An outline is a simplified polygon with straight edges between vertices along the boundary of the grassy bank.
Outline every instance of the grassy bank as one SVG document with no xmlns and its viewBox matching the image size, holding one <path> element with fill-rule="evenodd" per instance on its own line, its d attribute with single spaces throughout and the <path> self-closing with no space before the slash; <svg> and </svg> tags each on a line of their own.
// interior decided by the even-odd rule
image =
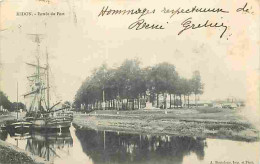
<svg viewBox="0 0 260 164">
<path fill-rule="evenodd" d="M 31 155 L 24 151 L 12 145 L 0 140 L 0 157 L 1 163 L 6 164 L 45 164 L 46 162 L 41 159 L 40 159 L 37 157 L 32 157 Z"/>
<path fill-rule="evenodd" d="M 4 141 L 0 140 L 0 163 L 5 164 L 45 164 L 49 163 L 43 160 L 45 159 L 39 158 L 41 157 L 34 156 L 27 152 L 15 146 Z M 11 113 L 7 115 L 1 115 L 0 118 L 0 124 L 4 124 L 6 121 L 15 119 L 16 118 L 15 114 L 11 114 Z M 1 134 L 1 130 L 0 132 Z"/>
<path fill-rule="evenodd" d="M 94 111 L 88 114 L 76 114 L 74 117 L 74 123 L 80 126 L 84 126 L 99 130 L 103 130 L 124 131 L 132 133 L 164 134 L 184 136 L 193 136 L 200 137 L 219 138 L 246 141 L 255 141 L 259 140 L 259 132 L 246 120 L 238 114 L 239 109 L 235 110 L 211 108 L 200 108 L 198 109 L 183 109 L 153 110 L 118 111 L 113 110 L 111 111 Z"/>
<path fill-rule="evenodd" d="M 41 158 L 39 157 L 33 156 L 27 152 L 12 145 L 0 140 L 0 163 L 7 164 L 49 164 Z"/>
</svg>

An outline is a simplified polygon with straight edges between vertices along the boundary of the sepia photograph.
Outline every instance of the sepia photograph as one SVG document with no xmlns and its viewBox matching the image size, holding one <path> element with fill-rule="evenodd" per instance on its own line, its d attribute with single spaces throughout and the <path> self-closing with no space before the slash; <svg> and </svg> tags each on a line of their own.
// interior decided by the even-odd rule
<svg viewBox="0 0 260 164">
<path fill-rule="evenodd" d="M 0 164 L 7 164 L 260 164 L 260 20 L 260 0 L 185 0 L 179 1 L 173 0 L 38 0 L 0 0 Z"/>
</svg>

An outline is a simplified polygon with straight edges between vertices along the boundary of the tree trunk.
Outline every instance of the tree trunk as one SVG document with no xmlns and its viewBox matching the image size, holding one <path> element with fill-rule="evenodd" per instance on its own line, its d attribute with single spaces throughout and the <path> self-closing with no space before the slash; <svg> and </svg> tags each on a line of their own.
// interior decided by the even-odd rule
<svg viewBox="0 0 260 164">
<path fill-rule="evenodd" d="M 135 99 L 133 99 L 132 107 L 132 111 L 133 109 L 134 111 Z"/>
<path fill-rule="evenodd" d="M 182 106 L 182 97 L 180 93 L 180 109 Z"/>
<path fill-rule="evenodd" d="M 167 109 L 167 93 L 165 94 L 164 92 L 164 105 L 165 103 L 164 109 Z"/>
<path fill-rule="evenodd" d="M 112 110 L 116 109 L 115 108 L 115 99 L 113 99 L 112 102 Z"/>
<path fill-rule="evenodd" d="M 180 101 L 178 97 L 178 95 L 176 95 L 177 104 L 177 108 L 178 110 L 179 106 Z"/>
<path fill-rule="evenodd" d="M 170 110 L 172 105 L 171 100 L 171 93 L 170 95 Z"/>
<path fill-rule="evenodd" d="M 189 99 L 189 94 L 188 97 L 188 108 L 190 108 Z"/>
<path fill-rule="evenodd" d="M 185 104 L 186 107 L 186 102 L 185 93 L 183 96 L 183 108 Z"/>
<path fill-rule="evenodd" d="M 138 97 L 138 103 L 137 106 L 138 104 L 138 109 L 140 109 L 140 94 Z"/>
<path fill-rule="evenodd" d="M 175 98 L 175 94 L 173 94 L 174 106 L 175 109 L 176 107 L 176 103 Z"/>
<path fill-rule="evenodd" d="M 138 93 L 137 102 L 137 109 L 139 109 L 139 100 L 140 102 L 139 98 L 139 94 Z"/>
<path fill-rule="evenodd" d="M 178 110 L 178 95 L 175 95 L 176 107 Z"/>
<path fill-rule="evenodd" d="M 157 94 L 157 108 L 159 108 L 159 94 Z"/>
<path fill-rule="evenodd" d="M 196 94 L 194 94 L 195 96 L 195 105 L 197 109 L 197 103 Z"/>
</svg>

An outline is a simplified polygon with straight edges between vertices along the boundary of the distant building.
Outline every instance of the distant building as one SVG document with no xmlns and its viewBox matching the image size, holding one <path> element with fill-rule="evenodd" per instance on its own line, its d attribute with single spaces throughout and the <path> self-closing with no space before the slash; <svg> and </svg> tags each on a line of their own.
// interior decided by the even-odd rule
<svg viewBox="0 0 260 164">
<path fill-rule="evenodd" d="M 222 103 L 222 108 L 234 109 L 238 107 L 236 103 L 224 103 L 223 105 Z"/>
<path fill-rule="evenodd" d="M 192 107 L 197 107 L 195 106 L 200 107 L 212 107 L 213 105 L 212 101 L 206 100 L 198 100 L 196 103 L 194 100 L 190 100 L 189 102 L 189 106 Z M 186 108 L 188 106 L 188 102 L 187 101 L 184 105 Z"/>
<path fill-rule="evenodd" d="M 236 99 L 237 98 L 229 98 L 225 100 L 215 100 L 213 103 L 213 107 L 219 108 L 234 109 L 236 108 L 245 106 L 245 105 L 244 101 Z"/>
</svg>

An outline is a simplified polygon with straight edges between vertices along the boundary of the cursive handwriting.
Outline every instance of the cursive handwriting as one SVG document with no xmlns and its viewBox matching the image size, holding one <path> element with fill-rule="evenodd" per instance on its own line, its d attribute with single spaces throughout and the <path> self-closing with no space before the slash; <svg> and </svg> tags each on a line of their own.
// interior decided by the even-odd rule
<svg viewBox="0 0 260 164">
<path fill-rule="evenodd" d="M 236 10 L 238 12 L 247 13 L 251 14 L 249 13 L 253 14 L 255 13 L 250 11 L 252 10 L 252 6 L 250 9 L 247 7 L 248 3 L 247 3 L 246 2 L 244 6 L 239 8 Z"/>
<path fill-rule="evenodd" d="M 137 18 L 139 19 L 144 16 L 149 14 L 153 14 L 155 13 L 155 9 L 151 10 L 151 11 L 145 8 L 143 9 L 138 8 L 138 9 L 123 10 L 119 10 L 109 9 L 109 7 L 107 6 L 105 7 L 103 7 L 98 16 L 99 18 L 99 16 L 112 15 L 141 15 Z"/>
<path fill-rule="evenodd" d="M 227 29 L 227 26 L 223 23 L 219 24 L 221 23 L 209 23 L 209 20 L 208 20 L 203 24 L 196 24 L 192 23 L 192 19 L 191 17 L 187 19 L 182 22 L 181 24 L 183 27 L 183 29 L 177 34 L 179 35 L 183 33 L 185 31 L 189 29 L 208 28 L 206 27 L 219 28 L 224 28 L 223 32 L 221 33 L 220 38 L 222 38 Z"/>
<path fill-rule="evenodd" d="M 128 28 L 129 29 L 141 30 L 142 29 L 159 29 L 161 30 L 165 28 L 161 25 L 151 24 L 146 23 L 144 19 L 140 19 L 130 25 Z"/>
<path fill-rule="evenodd" d="M 221 8 L 203 8 L 195 6 L 189 9 L 177 8 L 179 9 L 166 9 L 165 6 L 163 10 L 161 10 L 162 13 L 171 14 L 170 18 L 174 16 L 175 15 L 181 14 L 196 13 L 206 13 L 210 12 L 215 13 L 229 13 L 229 11 L 227 11 Z"/>
</svg>

